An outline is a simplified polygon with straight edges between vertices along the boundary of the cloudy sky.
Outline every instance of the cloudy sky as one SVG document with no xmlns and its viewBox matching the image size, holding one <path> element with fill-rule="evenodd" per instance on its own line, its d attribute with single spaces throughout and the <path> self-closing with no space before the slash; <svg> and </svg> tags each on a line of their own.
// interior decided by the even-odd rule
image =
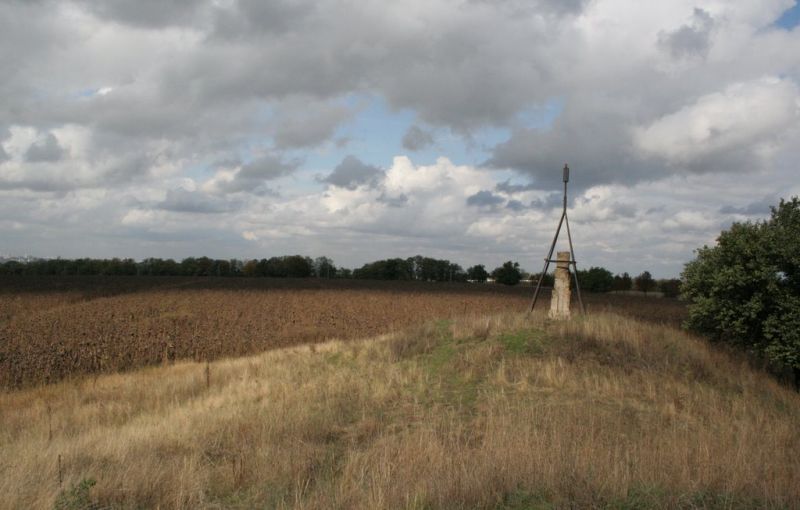
<svg viewBox="0 0 800 510">
<path fill-rule="evenodd" d="M 800 9 L 793 0 L 408 0 L 403 2 L 298 0 L 0 0 L 0 254 L 48 257 L 265 257 L 284 254 L 328 255 L 347 268 L 380 258 L 421 254 L 492 267 L 511 258 L 530 270 L 539 270 L 561 208 L 561 168 L 566 161 L 572 169 L 569 210 L 578 264 L 634 273 L 647 269 L 659 277 L 676 276 L 695 248 L 712 241 L 730 222 L 764 218 L 779 198 L 800 194 Z"/>
</svg>

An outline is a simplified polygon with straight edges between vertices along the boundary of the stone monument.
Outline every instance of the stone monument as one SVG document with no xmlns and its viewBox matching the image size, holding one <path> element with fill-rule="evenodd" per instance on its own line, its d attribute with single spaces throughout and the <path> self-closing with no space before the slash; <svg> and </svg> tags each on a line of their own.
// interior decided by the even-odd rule
<svg viewBox="0 0 800 510">
<path fill-rule="evenodd" d="M 570 272 L 569 268 L 571 261 L 571 253 L 568 251 L 557 252 L 554 287 L 551 298 L 551 305 L 549 313 L 549 318 L 556 320 L 570 319 Z"/>
</svg>

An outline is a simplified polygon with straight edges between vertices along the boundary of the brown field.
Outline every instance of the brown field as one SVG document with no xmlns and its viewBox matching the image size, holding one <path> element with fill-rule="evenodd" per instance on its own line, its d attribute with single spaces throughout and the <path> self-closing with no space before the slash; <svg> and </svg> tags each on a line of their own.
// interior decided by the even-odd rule
<svg viewBox="0 0 800 510">
<path fill-rule="evenodd" d="M 205 361 L 260 352 L 265 350 L 332 339 L 366 338 L 430 320 L 526 310 L 533 292 L 530 287 L 517 286 L 362 281 L 153 277 L 6 277 L 0 280 L 0 388 L 16 388 L 58 381 L 75 375 L 107 373 L 180 360 Z M 611 311 L 636 318 L 676 325 L 684 318 L 684 307 L 679 301 L 631 296 L 586 295 L 588 311 Z M 537 307 L 547 308 L 550 296 L 545 294 Z"/>
<path fill-rule="evenodd" d="M 518 313 L 434 321 L 376 338 L 294 346 L 247 357 L 210 362 L 184 362 L 92 378 L 81 378 L 0 394 L 0 509 L 102 508 L 223 509 L 275 508 L 320 509 L 491 509 L 502 510 L 600 508 L 616 509 L 800 509 L 800 397 L 742 359 L 674 328 L 600 312 L 562 324 L 544 320 L 543 315 Z M 449 290 L 439 294 L 388 295 L 433 307 L 437 298 L 460 303 Z M 477 304 L 524 304 L 523 296 L 470 294 Z M 380 290 L 353 290 L 362 302 L 379 301 Z M 250 306 L 257 306 L 272 291 L 252 290 Z M 162 289 L 152 296 L 182 300 L 191 298 Z M 80 299 L 58 313 L 64 315 L 87 304 Z M 213 300 L 218 305 L 236 292 L 227 290 Z M 304 302 L 336 306 L 318 297 Z M 117 297 L 142 300 L 135 293 Z M 210 298 L 199 290 L 188 295 Z"/>
</svg>

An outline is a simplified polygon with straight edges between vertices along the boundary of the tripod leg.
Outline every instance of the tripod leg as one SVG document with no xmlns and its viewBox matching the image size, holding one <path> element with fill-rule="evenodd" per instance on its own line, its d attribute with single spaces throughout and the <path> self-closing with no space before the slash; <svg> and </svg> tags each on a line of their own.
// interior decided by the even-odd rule
<svg viewBox="0 0 800 510">
<path fill-rule="evenodd" d="M 566 216 L 566 212 L 563 212 L 557 228 L 557 229 L 547 256 L 545 260 L 544 267 L 540 275 L 535 292 L 530 305 L 529 313 L 532 313 L 536 304 L 543 279 L 549 267 L 549 265 L 562 225 Z"/>
<path fill-rule="evenodd" d="M 566 220 L 566 226 L 568 237 L 569 243 L 572 262 L 574 270 L 574 278 L 576 287 L 576 291 L 578 299 L 582 314 L 586 315 L 586 310 L 584 305 L 582 299 L 577 272 L 577 265 L 572 241 L 571 236 L 568 219 L 565 211 L 564 216 Z"/>
<path fill-rule="evenodd" d="M 543 269 L 538 280 L 537 284 L 532 300 L 529 311 L 529 313 L 532 313 L 535 306 L 544 276 L 548 268 L 549 264 L 549 260 L 546 261 Z"/>
</svg>

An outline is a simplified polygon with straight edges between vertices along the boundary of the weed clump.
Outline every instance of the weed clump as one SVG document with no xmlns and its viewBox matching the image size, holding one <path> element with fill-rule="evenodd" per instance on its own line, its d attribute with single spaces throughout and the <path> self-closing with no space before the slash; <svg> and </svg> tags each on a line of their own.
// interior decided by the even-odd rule
<svg viewBox="0 0 800 510">
<path fill-rule="evenodd" d="M 98 507 L 93 502 L 90 493 L 91 488 L 96 484 L 96 480 L 89 478 L 85 478 L 73 485 L 67 490 L 61 491 L 56 500 L 54 506 L 54 510 L 92 510 Z"/>
</svg>

